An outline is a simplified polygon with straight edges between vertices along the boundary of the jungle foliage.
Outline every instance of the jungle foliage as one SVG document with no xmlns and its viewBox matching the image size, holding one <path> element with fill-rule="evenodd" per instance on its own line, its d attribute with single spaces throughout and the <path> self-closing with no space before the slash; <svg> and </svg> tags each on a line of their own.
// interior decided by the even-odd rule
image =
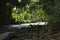
<svg viewBox="0 0 60 40">
<path fill-rule="evenodd" d="M 26 2 L 24 0 L 25 6 L 24 4 L 23 4 L 19 6 L 14 6 L 12 10 L 12 18 L 15 19 L 16 22 L 25 22 L 23 23 L 27 22 L 31 22 L 42 21 L 46 21 L 48 19 L 45 17 L 49 16 L 45 13 L 45 11 L 43 7 L 45 5 L 36 0 L 33 0 Z M 21 4 L 23 1 L 20 1 Z M 23 7 L 20 6 L 24 5 Z"/>
<path fill-rule="evenodd" d="M 59 6 L 59 2 L 60 4 L 59 0 L 58 1 L 56 0 L 0 0 L 1 7 L 0 8 L 0 14 L 1 12 L 0 19 L 0 24 L 12 24 L 13 23 L 14 24 L 16 22 L 22 23 L 23 21 L 23 23 L 27 22 L 31 22 L 42 21 L 49 21 L 56 22 L 60 22 L 59 16 L 60 18 Z"/>
</svg>

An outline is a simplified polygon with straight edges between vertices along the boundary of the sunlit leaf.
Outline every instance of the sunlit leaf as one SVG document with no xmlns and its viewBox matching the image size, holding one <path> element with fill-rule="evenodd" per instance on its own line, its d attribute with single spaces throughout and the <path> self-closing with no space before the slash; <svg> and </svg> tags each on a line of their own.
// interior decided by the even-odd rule
<svg viewBox="0 0 60 40">
<path fill-rule="evenodd" d="M 39 0 L 30 0 L 33 2 L 39 2 Z"/>
<path fill-rule="evenodd" d="M 21 0 L 18 0 L 18 2 L 21 2 Z"/>
</svg>

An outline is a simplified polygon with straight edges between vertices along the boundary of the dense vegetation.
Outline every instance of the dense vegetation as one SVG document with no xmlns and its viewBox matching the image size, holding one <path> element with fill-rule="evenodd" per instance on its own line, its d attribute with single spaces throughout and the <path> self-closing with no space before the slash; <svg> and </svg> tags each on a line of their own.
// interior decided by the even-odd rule
<svg viewBox="0 0 60 40">
<path fill-rule="evenodd" d="M 33 22 L 43 20 L 45 20 L 45 10 L 43 9 L 43 5 L 45 4 L 38 2 L 40 1 L 35 0 L 31 1 L 33 0 L 28 1 L 30 0 L 12 0 L 14 1 L 10 0 L 2 0 L 0 1 L 1 5 L 0 9 L 1 11 L 1 15 L 0 16 L 1 16 L 0 20 L 1 18 L 0 23 L 1 24 L 8 24 L 15 23 L 15 21 L 18 22 Z M 15 8 L 17 9 L 12 9 Z M 37 12 L 37 10 L 38 10 L 38 11 Z"/>
<path fill-rule="evenodd" d="M 54 22 L 57 22 L 58 21 L 59 22 L 59 16 L 60 16 L 59 9 L 58 7 L 60 6 L 58 5 L 59 4 L 59 1 L 58 1 L 58 4 L 56 0 L 2 0 L 0 1 L 1 7 L 0 7 L 1 15 L 0 15 L 0 24 L 15 24 L 15 23 L 36 22 L 36 21 L 50 21 L 53 20 Z M 58 6 L 58 7 L 57 7 Z"/>
<path fill-rule="evenodd" d="M 42 7 L 43 5 L 44 4 L 40 4 L 40 5 L 33 2 L 35 4 L 30 3 L 30 4 L 24 6 L 22 9 L 20 8 L 13 9 L 12 16 L 15 20 L 15 21 L 22 22 L 29 22 L 40 21 L 45 20 L 45 9 L 44 11 Z"/>
<path fill-rule="evenodd" d="M 58 27 L 56 26 L 60 27 L 56 24 L 59 24 L 60 26 L 60 4 L 59 6 L 60 2 L 59 0 L 0 0 L 0 5 L 1 3 L 0 8 L 0 25 L 3 24 L 16 24 L 30 22 L 28 23 L 32 22 L 43 21 L 47 21 L 48 23 L 47 27 L 46 25 L 45 28 L 47 30 L 43 30 L 47 32 L 45 33 L 48 33 L 48 36 L 51 31 L 52 31 L 53 27 Z M 41 34 L 40 33 L 40 35 L 41 35 Z"/>
</svg>

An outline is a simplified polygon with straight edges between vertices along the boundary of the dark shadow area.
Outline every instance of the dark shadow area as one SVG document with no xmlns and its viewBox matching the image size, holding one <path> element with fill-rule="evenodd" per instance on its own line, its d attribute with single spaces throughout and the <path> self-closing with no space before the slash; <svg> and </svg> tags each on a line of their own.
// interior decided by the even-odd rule
<svg viewBox="0 0 60 40">
<path fill-rule="evenodd" d="M 10 19 L 11 11 L 11 7 L 7 7 L 6 2 L 7 4 L 8 0 L 0 0 L 0 25 L 9 24 L 11 23 L 11 17 Z"/>
<path fill-rule="evenodd" d="M 43 28 L 44 27 L 39 25 L 37 26 L 29 25 L 32 27 L 27 26 L 29 27 L 25 27 L 18 29 L 20 28 L 13 28 L 11 27 L 9 31 L 9 26 L 10 25 L 7 26 L 2 26 L 4 27 L 8 27 L 7 29 L 5 28 L 4 30 L 4 28 L 2 29 L 6 32 L 1 35 L 4 35 L 2 36 L 6 35 L 4 39 L 3 37 L 3 40 L 16 40 L 14 39 L 19 40 L 24 40 L 28 39 L 28 40 L 32 39 L 30 40 L 39 40 L 40 35 L 39 37 L 40 33 L 39 35 L 40 32 Z M 20 27 L 20 26 L 19 25 L 19 27 Z M 7 30 L 8 31 L 6 31 L 6 30 Z M 12 30 L 12 31 L 11 32 L 11 30 Z M 8 36 L 7 37 L 7 35 L 8 35 Z"/>
<path fill-rule="evenodd" d="M 53 30 L 54 34 L 60 32 L 60 22 L 57 22 L 53 24 Z"/>
<path fill-rule="evenodd" d="M 4 25 L 13 24 L 15 23 L 14 19 L 11 18 L 12 10 L 13 6 L 16 5 L 17 5 L 17 0 L 0 0 L 0 25 Z"/>
</svg>

